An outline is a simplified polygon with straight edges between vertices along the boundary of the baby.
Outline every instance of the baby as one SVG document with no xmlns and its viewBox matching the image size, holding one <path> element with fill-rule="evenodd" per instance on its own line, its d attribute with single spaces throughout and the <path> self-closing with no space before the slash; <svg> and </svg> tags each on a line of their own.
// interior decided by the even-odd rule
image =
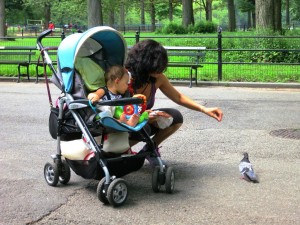
<svg viewBox="0 0 300 225">
<path fill-rule="evenodd" d="M 130 76 L 128 72 L 124 67 L 120 66 L 111 66 L 105 73 L 105 80 L 106 86 L 102 88 L 100 88 L 95 92 L 93 92 L 88 95 L 88 99 L 92 101 L 92 103 L 96 102 L 100 100 L 110 100 L 123 98 L 123 96 L 127 90 L 128 89 L 128 85 L 130 82 Z M 123 112 L 118 117 L 120 118 L 117 118 L 119 122 L 124 123 L 130 126 L 135 127 L 139 121 L 139 119 L 140 119 L 138 114 L 133 114 L 130 118 L 126 118 L 126 114 Z M 104 106 L 106 107 L 101 107 L 101 111 L 109 111 L 113 117 L 114 114 L 115 116 L 115 107 Z"/>
</svg>

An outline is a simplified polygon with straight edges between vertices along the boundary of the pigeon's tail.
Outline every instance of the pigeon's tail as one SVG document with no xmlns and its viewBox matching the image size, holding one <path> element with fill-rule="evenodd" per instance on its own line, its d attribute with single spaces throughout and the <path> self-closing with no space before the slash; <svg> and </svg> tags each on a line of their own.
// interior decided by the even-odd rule
<svg viewBox="0 0 300 225">
<path fill-rule="evenodd" d="M 259 183 L 258 179 L 256 175 L 253 170 L 250 170 L 248 171 L 243 174 L 245 179 L 246 180 L 250 182 L 257 183 Z"/>
</svg>

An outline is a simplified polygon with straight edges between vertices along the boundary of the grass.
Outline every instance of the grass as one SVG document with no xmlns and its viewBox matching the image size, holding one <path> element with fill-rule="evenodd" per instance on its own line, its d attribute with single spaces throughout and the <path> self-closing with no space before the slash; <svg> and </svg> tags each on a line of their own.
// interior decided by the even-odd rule
<svg viewBox="0 0 300 225">
<path fill-rule="evenodd" d="M 223 64 L 222 69 L 222 81 L 265 82 L 300 82 L 300 65 L 261 64 Z M 152 33 L 142 33 L 140 39 L 141 40 L 150 37 L 160 42 L 164 45 L 175 46 L 205 46 L 209 49 L 206 53 L 205 62 L 216 63 L 218 58 L 216 49 L 217 43 L 217 34 L 195 35 L 188 35 L 189 37 L 182 35 L 176 35 L 176 39 L 173 35 L 163 35 Z M 250 39 L 244 38 L 228 39 L 224 37 L 223 44 L 223 48 L 253 48 L 256 41 L 252 36 Z M 204 68 L 199 68 L 198 73 L 199 73 L 198 78 L 205 81 L 214 81 L 218 80 L 218 66 L 215 64 L 203 64 Z M 252 53 L 232 52 L 223 52 L 223 61 L 230 62 L 241 62 L 241 57 L 245 57 L 244 62 L 249 62 Z M 13 41 L 6 41 L 0 40 L 0 46 L 36 46 L 36 38 L 25 38 L 23 39 L 17 38 Z M 189 68 L 170 68 L 165 72 L 170 79 L 189 79 L 190 72 Z M 17 76 L 17 65 L 1 65 L 0 71 L 0 75 L 5 76 Z M 61 39 L 58 35 L 57 37 L 44 38 L 43 43 L 44 46 L 59 46 Z M 127 45 L 135 45 L 135 32 L 132 33 L 127 33 L 124 35 Z M 235 33 L 224 33 L 223 36 L 239 36 L 252 35 L 246 32 Z M 295 38 L 290 40 L 287 45 L 297 49 L 298 49 L 299 44 Z M 33 64 L 30 68 L 30 75 L 35 77 L 35 67 Z M 43 70 L 41 67 L 39 73 L 43 74 Z M 56 60 L 52 55 L 51 60 Z M 50 70 L 46 71 L 50 74 Z"/>
</svg>

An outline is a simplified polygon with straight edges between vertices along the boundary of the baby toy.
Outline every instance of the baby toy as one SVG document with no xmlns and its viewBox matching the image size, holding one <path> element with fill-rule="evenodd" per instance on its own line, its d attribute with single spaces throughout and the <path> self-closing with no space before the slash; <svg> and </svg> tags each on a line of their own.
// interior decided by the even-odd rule
<svg viewBox="0 0 300 225">
<path fill-rule="evenodd" d="M 129 120 L 131 116 L 135 114 L 140 116 L 139 119 L 138 123 L 140 123 L 149 118 L 148 112 L 144 110 L 146 110 L 146 98 L 144 95 L 140 94 L 137 94 L 132 97 L 139 98 L 140 98 L 144 100 L 142 104 L 136 105 L 136 104 L 121 106 L 117 106 L 115 109 L 114 117 L 118 119 L 120 118 L 122 113 L 125 113 L 127 121 L 128 120 Z"/>
</svg>

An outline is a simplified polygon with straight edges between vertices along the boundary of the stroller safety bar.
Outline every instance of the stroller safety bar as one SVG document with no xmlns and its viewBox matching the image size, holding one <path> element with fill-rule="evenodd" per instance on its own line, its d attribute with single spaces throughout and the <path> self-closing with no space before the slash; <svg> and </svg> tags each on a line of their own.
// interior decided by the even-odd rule
<svg viewBox="0 0 300 225">
<path fill-rule="evenodd" d="M 141 104 L 143 103 L 143 99 L 137 98 L 124 98 L 120 99 L 110 100 L 97 102 L 96 105 L 101 105 L 101 106 L 105 105 L 110 106 L 122 106 L 132 104 Z M 79 100 L 75 100 L 69 103 L 69 108 L 72 109 L 83 108 L 87 106 L 90 106 L 90 100 L 86 99 L 77 99 Z"/>
</svg>

